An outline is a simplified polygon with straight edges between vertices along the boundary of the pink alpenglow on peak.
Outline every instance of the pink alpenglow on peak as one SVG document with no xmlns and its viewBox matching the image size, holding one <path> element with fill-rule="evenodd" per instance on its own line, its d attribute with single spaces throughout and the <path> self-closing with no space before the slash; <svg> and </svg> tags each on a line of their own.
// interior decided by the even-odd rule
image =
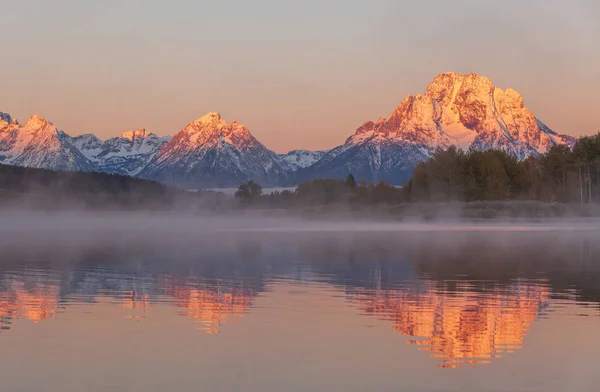
<svg viewBox="0 0 600 392">
<path fill-rule="evenodd" d="M 128 131 L 123 133 L 118 137 L 132 141 L 136 139 L 145 138 L 151 135 L 151 133 L 145 129 L 137 129 L 139 130 Z"/>
<path fill-rule="evenodd" d="M 244 181 L 253 180 L 264 186 L 287 186 L 315 178 L 346 178 L 349 173 L 370 182 L 382 181 L 399 185 L 409 179 L 417 162 L 430 158 L 437 147 L 446 148 L 453 145 L 463 149 L 501 149 L 520 159 L 546 152 L 555 145 L 574 145 L 575 138 L 554 132 L 534 115 L 519 92 L 511 88 L 503 89 L 496 87 L 490 79 L 473 73 L 461 74 L 448 72 L 437 75 L 421 94 L 406 96 L 387 117 L 365 122 L 341 145 L 329 151 L 309 151 L 297 150 L 281 155 L 273 153 L 257 140 L 246 126 L 235 121 L 228 122 L 217 112 L 210 112 L 191 122 L 172 137 L 160 137 L 143 129 L 125 132 L 118 137 L 103 141 L 91 134 L 70 137 L 40 116 L 32 116 L 22 127 L 8 114 L 0 113 L 0 163 L 39 167 L 57 170 L 90 170 L 137 176 L 191 189 L 227 187 L 236 187 Z"/>
<path fill-rule="evenodd" d="M 0 122 L 0 163 L 22 166 L 68 171 L 89 171 L 93 169 L 91 164 L 73 143 L 72 138 L 56 128 L 53 124 L 38 115 L 33 115 L 22 126 L 13 120 L 9 125 L 6 121 Z M 11 117 L 4 116 L 3 120 Z"/>
<path fill-rule="evenodd" d="M 167 141 L 144 129 L 134 130 L 122 133 L 119 137 L 112 138 L 103 142 L 91 135 L 82 135 L 74 138 L 77 145 L 85 156 L 94 164 L 97 170 L 104 172 L 134 176 L 138 174 L 156 154 Z"/>
<path fill-rule="evenodd" d="M 208 143 L 223 147 L 225 144 L 238 146 L 242 148 L 255 146 L 258 142 L 250 133 L 247 127 L 235 121 L 229 123 L 216 112 L 211 112 L 190 123 L 174 136 L 170 143 L 191 146 L 203 145 Z"/>
<path fill-rule="evenodd" d="M 247 127 L 234 121 L 228 123 L 219 113 L 211 112 L 190 123 L 179 132 L 160 150 L 156 156 L 140 174 L 140 177 L 151 179 L 190 189 L 228 187 L 237 186 L 244 181 L 253 180 L 260 182 L 263 186 L 286 184 L 290 173 L 289 166 L 278 155 L 268 149 L 252 136 Z"/>
<path fill-rule="evenodd" d="M 463 149 L 474 148 L 479 150 L 490 149 L 501 149 L 520 159 L 546 152 L 553 146 L 559 144 L 574 145 L 575 139 L 570 136 L 557 134 L 536 118 L 526 106 L 522 97 L 518 92 L 510 88 L 503 90 L 495 86 L 490 79 L 476 74 L 441 73 L 427 87 L 424 95 L 410 95 L 401 101 L 400 105 L 386 118 L 364 123 L 343 145 L 333 149 L 306 171 L 303 179 L 324 177 L 345 178 L 349 172 L 368 181 L 386 181 L 397 185 L 408 179 L 416 163 L 428 158 L 437 147 L 446 148 L 453 145 Z"/>
<path fill-rule="evenodd" d="M 474 74 L 441 73 L 429 84 L 424 95 L 408 96 L 401 103 L 387 118 L 365 123 L 348 141 L 353 144 L 376 138 L 395 139 L 424 145 L 430 147 L 446 147 L 453 145 L 466 149 L 472 146 L 484 148 L 500 148 L 521 158 L 534 154 L 546 152 L 551 146 L 564 141 L 570 144 L 574 143 L 574 139 L 564 136 L 557 135 L 537 119 L 525 105 L 522 96 L 515 90 L 509 88 L 505 91 L 495 86 L 489 78 Z"/>
<path fill-rule="evenodd" d="M 22 129 L 27 131 L 31 133 L 37 133 L 41 132 L 44 133 L 55 134 L 59 132 L 57 128 L 50 122 L 41 116 L 36 114 L 37 115 L 33 115 L 23 124 Z"/>
<path fill-rule="evenodd" d="M 222 119 L 222 117 L 219 112 L 210 112 L 197 119 L 195 122 L 205 123 L 206 124 L 210 124 L 216 122 L 220 122 L 222 121 L 226 123 L 226 121 Z"/>
<path fill-rule="evenodd" d="M 8 114 L 3 113 L 0 117 L 0 163 L 14 165 L 66 171 L 96 171 L 126 175 L 135 175 L 145 167 L 147 163 L 166 142 L 157 136 L 145 130 L 139 130 L 127 132 L 118 137 L 102 141 L 92 134 L 84 134 L 72 137 L 59 130 L 50 122 L 39 115 L 33 115 L 22 126 Z"/>
</svg>

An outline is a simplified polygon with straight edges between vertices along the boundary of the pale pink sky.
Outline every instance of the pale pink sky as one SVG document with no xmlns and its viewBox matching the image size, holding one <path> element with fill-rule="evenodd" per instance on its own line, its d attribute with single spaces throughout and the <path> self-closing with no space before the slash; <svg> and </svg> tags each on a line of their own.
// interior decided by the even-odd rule
<svg viewBox="0 0 600 392">
<path fill-rule="evenodd" d="M 194 119 L 210 111 L 219 111 L 228 121 L 236 120 L 248 126 L 253 134 L 268 147 L 279 152 L 297 148 L 322 149 L 339 145 L 365 121 L 387 116 L 406 95 L 423 93 L 428 83 L 440 72 L 475 72 L 488 77 L 500 88 L 512 87 L 521 92 L 528 107 L 555 131 L 579 136 L 600 130 L 598 111 L 600 84 L 600 4 L 594 0 L 511 0 L 497 1 L 461 0 L 402 1 L 394 0 L 310 0 L 298 1 L 244 0 L 212 1 L 173 0 L 169 2 L 141 0 L 86 2 L 70 0 L 46 0 L 14 1 L 0 0 L 3 18 L 0 30 L 2 45 L 0 109 L 22 120 L 37 112 L 71 135 L 92 132 L 105 139 L 130 129 L 146 128 L 161 135 L 173 134 Z"/>
</svg>

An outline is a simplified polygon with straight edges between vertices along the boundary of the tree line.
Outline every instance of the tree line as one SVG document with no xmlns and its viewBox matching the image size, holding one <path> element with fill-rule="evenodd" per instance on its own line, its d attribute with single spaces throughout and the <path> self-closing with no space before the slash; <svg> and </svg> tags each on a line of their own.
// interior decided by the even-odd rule
<svg viewBox="0 0 600 392">
<path fill-rule="evenodd" d="M 410 180 L 403 189 L 405 201 L 424 201 L 445 202 L 456 201 L 467 202 L 474 201 L 529 200 L 560 203 L 600 203 L 600 134 L 593 136 L 580 138 L 572 149 L 564 145 L 554 146 L 546 153 L 520 160 L 501 150 L 474 151 L 470 150 L 465 152 L 454 147 L 445 150 L 437 149 L 432 158 L 417 165 Z"/>
<path fill-rule="evenodd" d="M 52 209 L 56 208 L 117 209 L 151 209 L 194 208 L 206 207 L 215 208 L 224 203 L 218 195 L 210 192 L 188 192 L 163 185 L 153 181 L 134 178 L 120 175 L 91 172 L 64 172 L 35 168 L 5 165 L 0 164 L 0 207 L 13 207 L 21 205 L 33 208 L 45 208 Z"/>
<path fill-rule="evenodd" d="M 397 202 L 401 199 L 402 189 L 382 182 L 373 185 L 362 181 L 358 183 L 353 175 L 349 174 L 346 180 L 334 179 L 316 179 L 299 184 L 295 190 L 285 190 L 272 192 L 268 194 L 263 194 L 263 190 L 260 185 L 252 181 L 240 185 L 234 196 L 244 205 L 288 208 L 298 206 L 309 206 L 339 204 L 358 204 L 365 205 L 383 203 L 392 204 Z"/>
<path fill-rule="evenodd" d="M 580 138 L 572 148 L 565 145 L 554 145 L 548 152 L 519 160 L 503 150 L 490 150 L 480 151 L 472 149 L 464 151 L 454 146 L 444 149 L 438 148 L 431 158 L 416 165 L 411 180 L 399 187 L 382 182 L 373 185 L 361 180 L 359 184 L 351 173 L 345 181 L 332 179 L 316 179 L 299 184 L 295 191 L 287 190 L 264 194 L 260 185 L 252 181 L 241 185 L 234 197 L 246 204 L 282 207 L 292 207 L 298 205 L 359 204 L 395 204 L 417 202 L 458 202 L 519 200 L 558 203 L 600 203 L 600 134 Z"/>
</svg>

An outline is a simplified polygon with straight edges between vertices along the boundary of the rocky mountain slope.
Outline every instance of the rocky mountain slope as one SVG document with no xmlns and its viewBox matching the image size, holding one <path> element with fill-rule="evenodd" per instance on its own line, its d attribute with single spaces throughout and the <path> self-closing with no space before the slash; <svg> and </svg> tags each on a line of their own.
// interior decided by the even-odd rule
<svg viewBox="0 0 600 392">
<path fill-rule="evenodd" d="M 37 114 L 21 125 L 8 114 L 0 113 L 0 163 L 67 171 L 95 171 L 137 176 L 187 188 L 235 187 L 246 180 L 254 180 L 265 186 L 285 186 L 314 178 L 345 178 L 350 172 L 357 178 L 373 182 L 384 181 L 399 185 L 409 178 L 415 165 L 431 156 L 436 148 L 456 145 L 464 149 L 502 149 L 521 159 L 544 152 L 556 144 L 574 145 L 575 138 L 552 131 L 527 108 L 520 94 L 511 88 L 503 90 L 495 86 L 488 78 L 474 74 L 443 73 L 437 76 L 426 89 L 424 95 L 407 96 L 388 117 L 366 122 L 343 144 L 329 151 L 293 150 L 286 154 L 275 154 L 253 137 L 247 127 L 234 121 L 228 124 L 218 113 L 210 113 L 190 123 L 174 136 L 161 138 L 143 129 L 124 133 L 118 137 L 102 141 L 92 134 L 70 137 Z"/>
<path fill-rule="evenodd" d="M 245 126 L 235 121 L 228 123 L 217 113 L 209 113 L 190 123 L 173 137 L 157 154 L 139 174 L 140 177 L 150 179 L 185 188 L 212 188 L 236 186 L 245 181 L 254 180 L 265 186 L 285 185 L 289 180 L 289 166 L 276 154 L 269 150 L 254 138 Z"/>
<path fill-rule="evenodd" d="M 306 168 L 312 165 L 321 159 L 328 151 L 326 150 L 315 151 L 303 150 L 293 150 L 285 154 L 279 154 L 279 157 L 289 165 L 291 171 L 295 171 L 302 168 Z"/>
<path fill-rule="evenodd" d="M 408 179 L 415 164 L 429 157 L 438 146 L 443 148 L 453 145 L 463 148 L 490 149 L 502 149 L 521 159 L 533 154 L 543 153 L 556 144 L 574 145 L 574 137 L 556 134 L 545 125 L 526 107 L 520 94 L 512 89 L 500 90 L 488 78 L 473 74 L 444 73 L 437 76 L 427 88 L 424 95 L 408 96 L 401 103 L 387 118 L 366 122 L 342 145 L 332 150 L 312 166 L 298 171 L 297 182 L 310 178 L 344 177 L 349 173 L 372 182 L 383 181 L 399 184 Z"/>
<path fill-rule="evenodd" d="M 63 132 L 58 130 L 54 125 L 37 115 L 30 117 L 25 124 L 21 125 L 5 113 L 0 121 L 0 163 L 18 166 L 23 166 L 39 168 L 44 168 L 63 171 L 91 171 L 95 168 L 91 163 L 74 144 L 72 138 Z"/>
<path fill-rule="evenodd" d="M 8 114 L 1 113 L 0 120 L 0 163 L 12 165 L 63 171 L 93 171 L 134 176 L 138 173 L 168 140 L 157 136 L 145 130 L 141 130 L 126 132 L 116 138 L 109 139 L 104 142 L 92 134 L 88 134 L 72 137 L 59 130 L 51 123 L 38 115 L 31 116 L 25 124 L 21 125 Z"/>
<path fill-rule="evenodd" d="M 103 142 L 92 134 L 86 134 L 74 137 L 74 143 L 79 149 L 95 166 L 97 171 L 109 173 L 113 173 L 134 176 L 140 172 L 156 154 L 167 141 L 167 139 L 158 137 L 158 136 L 143 129 L 125 132 L 118 137 L 109 139 Z"/>
</svg>

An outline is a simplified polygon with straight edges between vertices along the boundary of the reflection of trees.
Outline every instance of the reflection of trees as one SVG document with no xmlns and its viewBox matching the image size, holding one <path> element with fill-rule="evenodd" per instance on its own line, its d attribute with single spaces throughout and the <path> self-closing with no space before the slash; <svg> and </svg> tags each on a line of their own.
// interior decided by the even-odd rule
<svg viewBox="0 0 600 392">
<path fill-rule="evenodd" d="M 120 297 L 121 306 L 126 309 L 146 310 L 150 307 L 151 299 L 150 295 L 147 293 L 140 293 L 130 290 L 123 293 Z"/>
<path fill-rule="evenodd" d="M 578 233 L 503 232 L 483 233 L 470 232 L 456 233 L 436 233 L 430 232 L 416 233 L 365 233 L 354 235 L 338 236 L 333 239 L 323 238 L 305 238 L 300 243 L 300 252 L 315 270 L 329 277 L 332 283 L 369 288 L 393 289 L 399 283 L 418 278 L 443 283 L 446 291 L 470 291 L 481 293 L 486 291 L 491 283 L 509 285 L 516 280 L 546 281 L 555 295 L 565 294 L 574 295 L 578 301 L 593 302 L 597 307 L 600 302 L 600 241 L 596 240 L 594 234 Z M 468 287 L 456 288 L 462 282 L 469 282 Z"/>
</svg>

